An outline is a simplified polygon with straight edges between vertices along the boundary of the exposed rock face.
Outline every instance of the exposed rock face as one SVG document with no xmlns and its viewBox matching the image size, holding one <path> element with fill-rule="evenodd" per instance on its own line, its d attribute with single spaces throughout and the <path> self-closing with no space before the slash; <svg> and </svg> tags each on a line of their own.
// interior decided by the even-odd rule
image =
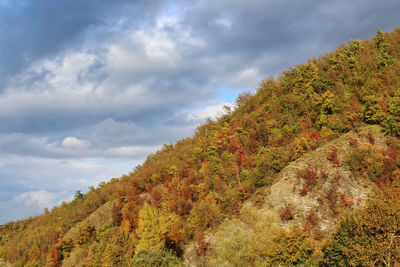
<svg viewBox="0 0 400 267">
<path fill-rule="evenodd" d="M 371 146 L 369 137 L 373 136 L 374 142 L 373 146 L 379 149 L 386 148 L 385 137 L 378 126 L 368 126 L 361 129 L 358 133 L 352 132 L 344 135 L 305 155 L 282 170 L 276 182 L 266 190 L 266 200 L 264 208 L 273 209 L 281 214 L 283 227 L 290 228 L 296 225 L 310 230 L 321 238 L 328 237 L 336 228 L 342 216 L 362 206 L 375 186 L 372 182 L 364 178 L 355 176 L 350 170 L 346 162 L 346 157 L 354 148 L 356 143 L 360 145 L 367 143 Z"/>
</svg>

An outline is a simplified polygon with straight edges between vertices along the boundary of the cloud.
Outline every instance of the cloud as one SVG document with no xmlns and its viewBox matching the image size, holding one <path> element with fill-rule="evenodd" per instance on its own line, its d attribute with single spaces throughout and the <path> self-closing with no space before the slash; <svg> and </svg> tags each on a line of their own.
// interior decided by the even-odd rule
<svg viewBox="0 0 400 267">
<path fill-rule="evenodd" d="M 68 137 L 64 138 L 61 144 L 61 146 L 66 147 L 64 148 L 81 149 L 85 149 L 89 147 L 90 146 L 90 142 L 86 140 L 81 140 L 75 137 Z"/>
<path fill-rule="evenodd" d="M 0 76 L 8 77 L 22 71 L 29 66 L 31 62 L 45 58 L 54 56 L 74 48 L 78 49 L 94 43 L 126 27 L 137 25 L 138 20 L 141 25 L 152 20 L 163 5 L 163 1 L 145 1 L 139 0 L 135 1 L 121 0 L 99 2 L 94 0 L 83 1 L 75 0 L 64 1 L 58 0 L 50 2 L 43 0 L 36 1 L 8 1 L 7 4 L 0 5 L 0 24 L 1 30 L 0 41 L 2 45 L 0 56 L 2 63 L 0 67 Z"/>
<path fill-rule="evenodd" d="M 56 193 L 58 194 L 48 192 L 43 190 L 38 190 L 40 191 L 32 191 L 26 192 L 16 196 L 13 200 L 17 203 L 23 203 L 28 206 L 34 207 L 39 209 L 42 210 L 46 207 L 51 207 L 55 202 L 57 198 L 65 198 L 66 192 L 62 192 Z M 61 199 L 56 202 L 60 203 Z M 70 200 L 70 196 L 66 197 Z"/>
<path fill-rule="evenodd" d="M 222 0 L 218 1 L 146 0 L 85 1 L 74 0 L 0 1 L 0 126 L 0 201 L 12 200 L 16 203 L 25 197 L 39 210 L 43 203 L 58 203 L 58 198 L 51 195 L 66 189 L 70 194 L 77 190 L 83 190 L 89 185 L 126 173 L 162 145 L 192 135 L 198 123 L 209 117 L 214 118 L 219 115 L 226 103 L 232 103 L 236 95 L 244 91 L 253 91 L 261 80 L 308 59 L 330 51 L 350 39 L 362 39 L 374 36 L 377 27 L 389 32 L 397 25 L 400 2 L 396 0 L 375 1 L 369 0 L 341 1 L 328 1 L 306 0 L 302 1 Z M 28 209 L 21 208 L 21 213 L 7 208 L 8 218 L 22 218 Z"/>
<path fill-rule="evenodd" d="M 219 104 L 205 107 L 205 108 L 200 109 L 196 109 L 194 110 L 189 113 L 184 114 L 185 119 L 189 121 L 193 121 L 199 123 L 204 122 L 204 120 L 209 119 L 216 119 L 227 113 L 229 111 L 234 109 L 234 104 L 232 103 L 221 103 Z"/>
<path fill-rule="evenodd" d="M 51 209 L 55 205 L 60 205 L 64 201 L 71 201 L 74 196 L 67 191 L 50 192 L 43 190 L 39 190 L 37 191 L 30 191 L 15 195 L 11 200 L 0 201 L 0 207 L 2 211 L 0 215 L 0 223 L 9 221 L 13 220 L 17 220 L 29 216 L 34 216 L 43 212 L 45 208 Z"/>
</svg>

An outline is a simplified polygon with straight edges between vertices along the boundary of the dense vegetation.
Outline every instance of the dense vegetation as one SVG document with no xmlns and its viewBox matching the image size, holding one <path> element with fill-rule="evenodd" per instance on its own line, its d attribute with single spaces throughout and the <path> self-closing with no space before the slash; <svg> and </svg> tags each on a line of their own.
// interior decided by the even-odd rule
<svg viewBox="0 0 400 267">
<path fill-rule="evenodd" d="M 116 265 L 139 266 L 181 266 L 186 244 L 192 244 L 197 255 L 203 258 L 202 264 L 225 264 L 229 266 L 292 265 L 300 264 L 311 265 L 392 265 L 400 262 L 400 160 L 399 137 L 400 131 L 400 28 L 388 34 L 379 30 L 374 38 L 363 42 L 350 40 L 349 44 L 340 46 L 336 51 L 292 68 L 278 77 L 264 80 L 254 95 L 246 94 L 239 96 L 233 110 L 227 108 L 226 113 L 216 121 L 209 120 L 198 128 L 194 136 L 169 145 L 149 157 L 130 174 L 92 188 L 85 194 L 77 194 L 72 202 L 63 204 L 40 216 L 0 226 L 0 257 L 17 266 L 57 266 L 63 265 L 108 266 Z M 279 225 L 280 221 L 293 216 L 288 209 L 282 214 L 264 213 L 246 205 L 249 199 L 256 205 L 263 202 L 261 192 L 273 183 L 278 173 L 290 163 L 344 133 L 357 129 L 367 124 L 379 124 L 388 135 L 387 141 L 389 149 L 377 149 L 367 145 L 360 145 L 348 157 L 346 163 L 355 177 L 364 177 L 376 183 L 378 190 L 366 206 L 344 219 L 336 233 L 329 239 L 318 240 L 301 227 L 283 231 Z M 109 223 L 101 220 L 96 225 L 83 220 L 106 203 L 112 203 Z M 218 227 L 212 248 L 206 235 Z M 245 208 L 250 216 L 239 216 Z M 332 150 L 332 161 L 337 160 Z M 71 228 L 75 234 L 68 234 Z M 374 142 L 372 135 L 369 143 Z"/>
</svg>

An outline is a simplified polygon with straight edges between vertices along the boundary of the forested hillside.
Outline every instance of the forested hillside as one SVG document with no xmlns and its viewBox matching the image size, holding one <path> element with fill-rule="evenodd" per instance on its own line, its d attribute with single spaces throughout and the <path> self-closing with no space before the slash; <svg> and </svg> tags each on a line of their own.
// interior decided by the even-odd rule
<svg viewBox="0 0 400 267">
<path fill-rule="evenodd" d="M 400 263 L 400 76 L 400 28 L 391 33 L 377 32 L 376 36 L 363 42 L 351 40 L 333 52 L 284 71 L 279 77 L 263 80 L 255 95 L 245 94 L 239 96 L 233 109 L 226 108 L 226 113 L 215 121 L 210 120 L 198 127 L 194 136 L 163 147 L 130 173 L 118 179 L 114 178 L 83 195 L 78 193 L 72 202 L 63 204 L 40 216 L 0 226 L 0 258 L 16 266 L 179 266 L 190 263 L 199 266 L 327 265 L 362 266 L 371 265 L 392 266 Z"/>
</svg>

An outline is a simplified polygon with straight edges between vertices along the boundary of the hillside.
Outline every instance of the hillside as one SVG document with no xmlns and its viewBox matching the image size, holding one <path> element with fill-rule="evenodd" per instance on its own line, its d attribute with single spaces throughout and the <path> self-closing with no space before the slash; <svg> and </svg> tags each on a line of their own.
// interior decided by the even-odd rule
<svg viewBox="0 0 400 267">
<path fill-rule="evenodd" d="M 149 156 L 144 163 L 128 174 L 101 184 L 84 195 L 77 194 L 72 202 L 63 204 L 40 216 L 0 226 L 0 258 L 16 266 L 152 266 L 180 266 L 184 264 L 198 266 L 333 265 L 391 265 L 400 263 L 400 172 L 400 29 L 386 34 L 379 30 L 374 38 L 362 42 L 350 40 L 349 45 L 343 45 L 333 52 L 284 71 L 279 77 L 263 80 L 255 95 L 245 94 L 239 96 L 234 109 L 226 108 L 226 113 L 216 121 L 208 121 L 199 127 L 193 137 L 178 141 Z"/>
</svg>

